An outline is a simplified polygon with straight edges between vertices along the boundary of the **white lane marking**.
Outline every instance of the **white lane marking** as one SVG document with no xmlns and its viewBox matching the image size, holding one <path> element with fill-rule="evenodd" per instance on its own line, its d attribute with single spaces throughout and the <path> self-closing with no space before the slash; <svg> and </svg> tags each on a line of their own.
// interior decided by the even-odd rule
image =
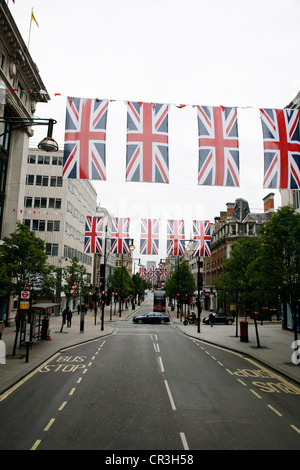
<svg viewBox="0 0 300 470">
<path fill-rule="evenodd" d="M 168 395 L 171 405 L 173 411 L 177 410 L 176 409 L 176 407 L 170 390 L 167 380 L 164 380 Z"/>
<path fill-rule="evenodd" d="M 189 448 L 185 435 L 185 433 L 181 432 L 180 431 L 180 435 L 182 442 L 184 450 L 189 450 Z"/>
</svg>

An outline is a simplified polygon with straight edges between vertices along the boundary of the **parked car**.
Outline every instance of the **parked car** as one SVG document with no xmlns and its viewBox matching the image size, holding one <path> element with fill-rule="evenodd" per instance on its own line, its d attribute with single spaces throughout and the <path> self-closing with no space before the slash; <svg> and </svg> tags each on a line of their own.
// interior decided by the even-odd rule
<svg viewBox="0 0 300 470">
<path fill-rule="evenodd" d="M 138 315 L 134 317 L 133 318 L 133 322 L 141 324 L 144 323 L 159 323 L 164 324 L 170 322 L 170 320 L 169 316 L 163 313 L 157 312 L 150 312 L 150 313 L 143 315 Z"/>
<path fill-rule="evenodd" d="M 230 325 L 234 323 L 234 319 L 233 317 L 223 313 L 213 313 L 213 323 L 216 324 L 226 324 Z M 209 324 L 209 316 L 208 316 L 203 319 L 203 323 L 208 324 Z"/>
</svg>

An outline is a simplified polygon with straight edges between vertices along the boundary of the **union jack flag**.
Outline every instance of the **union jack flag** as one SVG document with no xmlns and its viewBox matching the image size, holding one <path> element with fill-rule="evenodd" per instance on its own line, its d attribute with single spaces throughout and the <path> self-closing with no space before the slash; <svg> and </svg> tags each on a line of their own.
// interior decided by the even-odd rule
<svg viewBox="0 0 300 470">
<path fill-rule="evenodd" d="M 158 255 L 159 247 L 159 219 L 141 219 L 141 223 L 140 246 L 140 254 L 147 255 Z"/>
<path fill-rule="evenodd" d="M 166 268 L 167 267 L 163 266 L 162 265 L 160 273 L 161 275 L 161 281 L 165 281 L 166 277 Z"/>
<path fill-rule="evenodd" d="M 232 107 L 219 107 L 197 106 L 198 126 L 199 148 L 198 184 L 201 185 L 239 186 L 239 145 L 238 138 L 237 109 Z"/>
<path fill-rule="evenodd" d="M 285 110 L 265 109 L 260 109 L 260 113 L 262 126 L 264 147 L 264 188 L 300 189 L 300 139 L 299 110 L 283 109 Z"/>
<path fill-rule="evenodd" d="M 91 216 L 86 216 L 85 227 L 85 238 L 84 253 L 102 253 L 102 249 L 103 227 L 103 217 Z"/>
<path fill-rule="evenodd" d="M 100 100 L 68 97 L 66 109 L 65 132 L 63 172 L 63 178 L 106 180 L 106 128 L 108 101 Z"/>
<path fill-rule="evenodd" d="M 127 254 L 130 252 L 129 245 L 129 236 L 130 218 L 112 218 L 112 230 L 111 237 L 112 245 L 111 252 L 119 254 Z"/>
<path fill-rule="evenodd" d="M 126 181 L 153 182 L 169 183 L 168 143 L 168 114 L 169 106 L 165 104 L 156 104 L 146 103 L 128 102 L 127 107 L 127 139 L 126 162 Z"/>
<path fill-rule="evenodd" d="M 185 249 L 183 240 L 185 239 L 184 228 L 184 220 L 167 220 L 167 256 L 171 256 L 184 255 Z"/>
<path fill-rule="evenodd" d="M 147 271 L 144 265 L 143 264 L 140 268 L 139 272 L 139 276 L 143 279 L 146 280 L 147 278 Z"/>
<path fill-rule="evenodd" d="M 210 239 L 211 241 L 210 232 L 210 223 L 208 220 L 200 221 L 193 220 L 193 238 L 195 242 L 193 256 L 209 257 L 211 256 L 210 245 Z"/>
<path fill-rule="evenodd" d="M 149 275 L 150 279 L 155 280 L 157 275 L 157 268 L 154 267 L 156 266 L 151 266 L 149 270 Z"/>
</svg>

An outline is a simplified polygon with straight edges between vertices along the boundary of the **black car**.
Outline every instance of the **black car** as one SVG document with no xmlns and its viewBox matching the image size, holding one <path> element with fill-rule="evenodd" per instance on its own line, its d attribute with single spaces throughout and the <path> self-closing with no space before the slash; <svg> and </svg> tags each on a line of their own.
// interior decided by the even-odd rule
<svg viewBox="0 0 300 470">
<path fill-rule="evenodd" d="M 170 322 L 170 320 L 169 316 L 163 313 L 157 312 L 152 312 L 144 315 L 140 315 L 133 317 L 133 322 L 141 324 L 144 323 L 159 323 L 164 324 Z"/>
<path fill-rule="evenodd" d="M 225 324 L 230 325 L 234 323 L 234 319 L 233 317 L 223 313 L 213 313 L 213 323 L 216 324 Z M 203 319 L 203 323 L 208 324 L 209 324 L 209 316 L 208 316 Z"/>
</svg>

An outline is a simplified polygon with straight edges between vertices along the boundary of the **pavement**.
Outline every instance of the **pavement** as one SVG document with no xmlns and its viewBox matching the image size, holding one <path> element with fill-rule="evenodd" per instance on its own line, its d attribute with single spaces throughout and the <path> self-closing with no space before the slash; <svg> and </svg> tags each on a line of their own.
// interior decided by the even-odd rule
<svg viewBox="0 0 300 470">
<path fill-rule="evenodd" d="M 15 355 L 12 355 L 15 338 L 15 327 L 5 327 L 0 345 L 5 345 L 6 359 L 4 364 L 0 363 L 0 395 L 29 374 L 37 369 L 54 355 L 66 348 L 107 336 L 114 332 L 114 322 L 119 321 L 129 321 L 139 308 L 135 310 L 130 309 L 123 311 L 120 319 L 119 312 L 110 314 L 110 307 L 105 307 L 104 324 L 105 329 L 101 330 L 101 319 L 99 311 L 95 321 L 93 310 L 88 311 L 84 320 L 84 329 L 80 332 L 80 315 L 73 312 L 72 325 L 69 329 L 65 324 L 61 333 L 62 316 L 50 318 L 50 327 L 49 339 L 45 340 L 34 341 L 29 350 L 28 362 L 26 362 L 26 347 L 22 346 L 19 350 L 19 342 Z M 261 325 L 258 321 L 259 348 L 258 345 L 253 321 L 249 320 L 248 325 L 248 342 L 240 341 L 240 324 L 236 332 L 236 325 L 216 325 L 212 327 L 201 322 L 199 334 L 197 330 L 197 326 L 193 325 L 184 326 L 176 311 L 169 313 L 174 326 L 187 335 L 202 341 L 240 353 L 253 359 L 281 374 L 294 383 L 300 384 L 300 365 L 294 364 L 292 360 L 294 335 L 292 331 L 283 330 L 280 322 L 265 322 Z M 200 314 L 202 319 L 209 313 L 204 311 Z"/>
</svg>

